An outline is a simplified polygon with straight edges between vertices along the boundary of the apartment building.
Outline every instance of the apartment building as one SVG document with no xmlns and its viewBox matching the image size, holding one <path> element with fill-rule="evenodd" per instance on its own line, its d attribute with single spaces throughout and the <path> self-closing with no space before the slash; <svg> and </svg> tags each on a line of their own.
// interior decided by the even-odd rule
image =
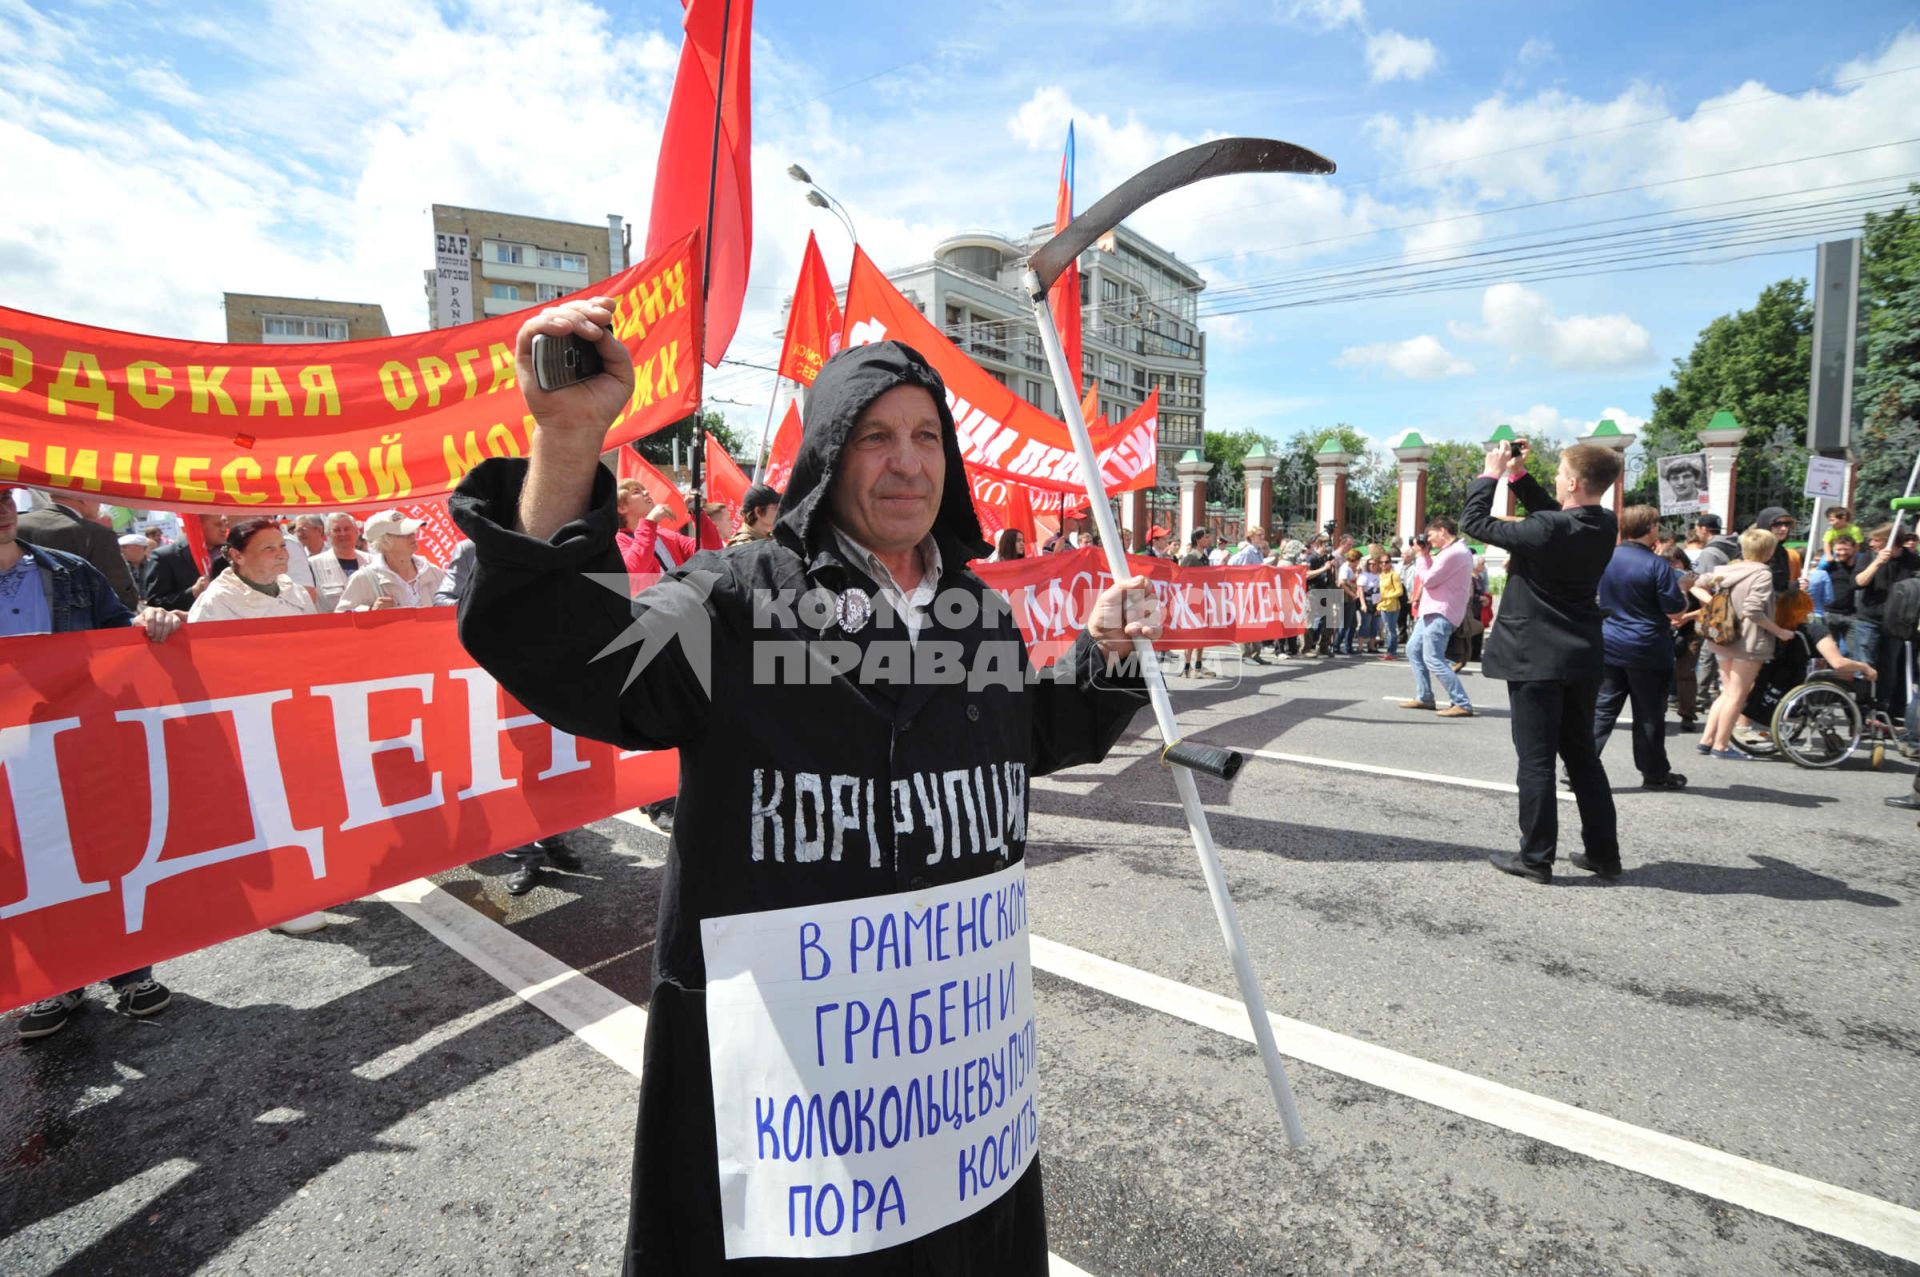
<svg viewBox="0 0 1920 1277">
<path fill-rule="evenodd" d="M 431 328 L 447 327 L 545 304 L 626 269 L 630 244 L 622 216 L 611 213 L 604 224 L 583 224 L 437 204 L 432 206 L 437 265 L 424 273 Z"/>
</svg>

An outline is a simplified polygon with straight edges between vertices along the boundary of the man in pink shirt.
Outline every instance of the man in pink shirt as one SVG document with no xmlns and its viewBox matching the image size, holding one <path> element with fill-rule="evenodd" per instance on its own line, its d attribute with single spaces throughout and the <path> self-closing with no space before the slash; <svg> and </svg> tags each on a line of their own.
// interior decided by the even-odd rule
<svg viewBox="0 0 1920 1277">
<path fill-rule="evenodd" d="M 1414 626 L 1408 642 L 1408 660 L 1415 679 L 1415 698 L 1401 702 L 1402 709 L 1435 710 L 1433 680 L 1448 694 L 1451 705 L 1437 712 L 1440 717 L 1456 718 L 1474 716 L 1470 700 L 1446 655 L 1450 639 L 1465 617 L 1473 570 L 1471 548 L 1458 539 L 1457 524 L 1447 516 L 1433 516 L 1422 541 Z"/>
</svg>

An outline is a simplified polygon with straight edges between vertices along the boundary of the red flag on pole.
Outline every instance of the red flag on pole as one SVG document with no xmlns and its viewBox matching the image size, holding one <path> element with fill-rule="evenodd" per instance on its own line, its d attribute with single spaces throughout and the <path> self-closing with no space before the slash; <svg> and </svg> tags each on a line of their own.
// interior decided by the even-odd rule
<svg viewBox="0 0 1920 1277">
<path fill-rule="evenodd" d="M 421 521 L 416 548 L 418 554 L 438 566 L 445 568 L 462 541 L 467 539 L 451 519 L 446 501 L 442 499 L 412 503 L 398 507 L 404 517 Z"/>
<path fill-rule="evenodd" d="M 705 441 L 706 485 L 706 499 L 725 503 L 737 517 L 743 498 L 752 481 L 734 461 L 714 435 L 708 434 Z"/>
<path fill-rule="evenodd" d="M 662 138 L 645 249 L 649 257 L 692 230 L 705 228 L 707 254 L 705 363 L 717 368 L 738 326 L 751 256 L 750 93 L 750 44 L 752 0 L 688 0 L 683 20 L 684 40 Z M 720 95 L 717 157 L 715 141 L 716 100 Z"/>
<path fill-rule="evenodd" d="M 822 364 L 840 349 L 843 325 L 842 314 L 814 235 L 810 232 L 794 292 L 778 369 L 780 374 L 807 386 L 812 384 Z"/>
<path fill-rule="evenodd" d="M 763 476 L 764 484 L 784 493 L 798 453 L 802 432 L 802 422 L 797 404 L 789 401 L 787 410 L 773 440 Z"/>
<path fill-rule="evenodd" d="M 1022 533 L 1028 552 L 1033 553 L 1037 545 L 1034 513 L 1029 489 L 1024 485 L 1010 485 L 1010 494 L 1006 509 L 1005 525 Z"/>
<path fill-rule="evenodd" d="M 686 525 L 691 517 L 684 499 L 673 482 L 653 466 L 632 446 L 621 446 L 616 465 L 616 475 L 619 480 L 636 479 L 641 483 L 656 505 L 665 504 L 672 512 L 672 520 L 667 526 L 677 529 Z"/>
<path fill-rule="evenodd" d="M 1089 383 L 1081 404 L 1082 418 L 1091 433 L 1111 424 L 1099 410 L 1099 385 L 1097 378 Z"/>
<path fill-rule="evenodd" d="M 1077 258 L 1058 277 L 1049 292 L 1049 303 L 1059 334 L 1066 360 L 1075 385 L 1080 385 L 1082 377 L 1082 324 L 1080 271 Z M 1056 234 L 1071 222 L 1074 211 L 1073 185 L 1075 160 L 1074 131 L 1070 122 L 1057 196 L 1054 229 Z"/>
<path fill-rule="evenodd" d="M 211 551 L 205 537 L 203 528 L 198 515 L 188 510 L 180 516 L 183 533 L 191 554 L 201 576 L 206 576 L 210 569 L 211 561 Z"/>
</svg>

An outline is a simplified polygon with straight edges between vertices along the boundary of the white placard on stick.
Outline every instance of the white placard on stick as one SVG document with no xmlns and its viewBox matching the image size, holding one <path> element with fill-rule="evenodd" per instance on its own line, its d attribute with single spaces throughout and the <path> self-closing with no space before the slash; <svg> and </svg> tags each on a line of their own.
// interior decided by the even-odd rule
<svg viewBox="0 0 1920 1277">
<path fill-rule="evenodd" d="M 968 1217 L 1000 1197 L 1023 1174 L 1035 1155 L 1034 1025 L 1023 861 L 990 875 L 940 888 L 702 920 L 707 1015 L 726 1257 L 841 1257 L 894 1246 Z"/>
<path fill-rule="evenodd" d="M 1814 455 L 1809 457 L 1804 496 L 1832 501 L 1844 501 L 1851 469 L 1850 463 L 1842 459 Z"/>
<path fill-rule="evenodd" d="M 1694 515 L 1711 509 L 1707 487 L 1707 466 L 1704 452 L 1661 457 L 1657 463 L 1661 515 Z"/>
</svg>

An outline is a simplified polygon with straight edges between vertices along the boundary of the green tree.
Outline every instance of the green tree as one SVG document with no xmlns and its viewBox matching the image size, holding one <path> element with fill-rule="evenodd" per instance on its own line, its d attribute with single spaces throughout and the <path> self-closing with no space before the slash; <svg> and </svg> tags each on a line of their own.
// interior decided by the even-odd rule
<svg viewBox="0 0 1920 1277">
<path fill-rule="evenodd" d="M 687 464 L 694 444 L 695 416 L 689 416 L 638 441 L 639 452 L 655 465 L 663 468 L 672 464 L 674 454 L 674 443 L 678 441 L 681 464 Z M 707 432 L 716 437 L 729 454 L 737 458 L 747 458 L 753 445 L 728 423 L 723 414 L 716 410 L 708 409 L 700 414 Z M 751 474 L 751 464 L 742 464 Z"/>
<path fill-rule="evenodd" d="M 1673 383 L 1655 390 L 1654 411 L 1642 438 L 1649 458 L 1697 450 L 1699 432 L 1717 410 L 1727 409 L 1747 428 L 1738 463 L 1736 523 L 1762 505 L 1790 494 L 1796 499 L 1805 474 L 1805 427 L 1810 380 L 1812 309 L 1803 279 L 1785 279 L 1765 288 L 1752 308 L 1715 319 L 1702 331 L 1689 356 L 1674 360 Z"/>
<path fill-rule="evenodd" d="M 1462 441 L 1447 441 L 1433 444 L 1427 477 L 1426 509 L 1429 516 L 1443 515 L 1458 520 L 1463 510 L 1465 492 L 1470 483 L 1484 471 L 1486 449 L 1482 444 Z"/>
<path fill-rule="evenodd" d="M 1867 308 L 1867 358 L 1859 389 L 1864 419 L 1852 449 L 1859 462 L 1855 503 L 1863 527 L 1887 519 L 1888 502 L 1904 491 L 1916 454 L 1920 454 L 1920 216 L 1908 205 L 1886 214 L 1866 216 L 1861 280 Z M 1909 186 L 1909 194 L 1920 195 L 1920 182 Z"/>
<path fill-rule="evenodd" d="M 1203 438 L 1204 459 L 1212 463 L 1214 468 L 1208 479 L 1207 498 L 1209 502 L 1222 502 L 1234 507 L 1244 507 L 1244 459 L 1257 443 L 1271 455 L 1277 448 L 1272 438 L 1250 429 L 1233 432 L 1206 432 Z"/>
</svg>

